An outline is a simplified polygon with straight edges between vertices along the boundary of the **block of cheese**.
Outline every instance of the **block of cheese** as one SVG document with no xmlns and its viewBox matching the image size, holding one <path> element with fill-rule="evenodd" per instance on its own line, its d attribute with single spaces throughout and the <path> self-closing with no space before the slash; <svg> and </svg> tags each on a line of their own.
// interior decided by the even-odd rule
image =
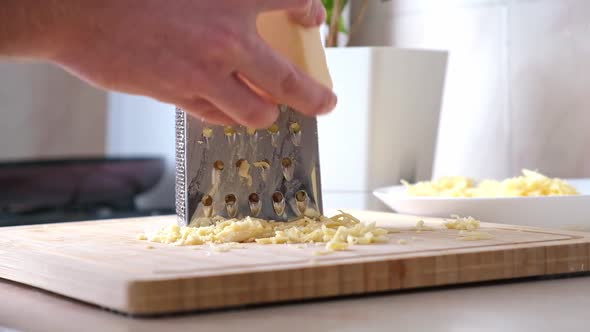
<svg viewBox="0 0 590 332">
<path fill-rule="evenodd" d="M 327 87 L 332 88 L 332 81 L 329 73 L 325 54 L 320 35 L 319 28 L 305 28 L 293 22 L 284 11 L 274 11 L 260 14 L 257 21 L 257 28 L 260 35 L 271 47 L 289 59 L 298 67 L 319 82 Z"/>
</svg>

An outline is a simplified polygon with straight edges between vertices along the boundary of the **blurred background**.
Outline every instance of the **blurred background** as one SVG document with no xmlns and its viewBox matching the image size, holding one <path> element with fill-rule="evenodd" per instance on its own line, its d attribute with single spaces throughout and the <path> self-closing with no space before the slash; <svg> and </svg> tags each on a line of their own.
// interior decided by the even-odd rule
<svg viewBox="0 0 590 332">
<path fill-rule="evenodd" d="M 397 184 L 402 177 L 412 181 L 447 175 L 464 175 L 479 178 L 502 178 L 515 175 L 523 168 L 537 169 L 552 177 L 586 177 L 590 175 L 590 41 L 590 2 L 585 0 L 412 0 L 372 1 L 352 0 L 343 12 L 346 22 L 357 22 L 352 33 L 342 33 L 338 47 L 328 50 L 328 60 L 341 101 L 335 113 L 320 120 L 320 144 L 326 206 L 383 209 L 372 197 L 371 191 L 380 186 Z M 174 213 L 174 107 L 146 98 L 96 90 L 57 68 L 43 64 L 0 62 L 0 225 Z M 350 153 L 342 155 L 342 127 L 359 129 L 358 143 Z M 367 70 L 353 70 L 350 61 L 366 60 Z M 343 185 L 341 179 L 353 176 L 362 179 L 353 185 Z M 352 165 L 333 172 L 343 160 Z M 55 178 L 65 185 L 55 188 Z M 363 21 L 355 20 L 362 13 Z"/>
</svg>

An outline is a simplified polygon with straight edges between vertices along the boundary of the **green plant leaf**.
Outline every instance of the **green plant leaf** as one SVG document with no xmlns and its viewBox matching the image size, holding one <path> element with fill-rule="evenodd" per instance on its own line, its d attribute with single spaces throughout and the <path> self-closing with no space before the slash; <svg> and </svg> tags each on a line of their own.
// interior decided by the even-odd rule
<svg viewBox="0 0 590 332">
<path fill-rule="evenodd" d="M 334 7 L 334 0 L 322 0 L 322 2 L 326 10 L 327 14 L 326 20 L 326 24 L 330 25 L 331 24 L 331 20 Z M 341 16 L 338 23 L 338 31 L 344 33 L 348 33 L 348 30 L 344 22 L 343 16 Z M 343 0 L 342 3 L 343 8 L 347 6 L 349 2 L 349 0 Z"/>
<path fill-rule="evenodd" d="M 338 27 L 338 31 L 344 33 L 348 33 L 348 30 L 343 21 L 343 18 L 341 18 L 338 25 L 339 25 Z"/>
</svg>

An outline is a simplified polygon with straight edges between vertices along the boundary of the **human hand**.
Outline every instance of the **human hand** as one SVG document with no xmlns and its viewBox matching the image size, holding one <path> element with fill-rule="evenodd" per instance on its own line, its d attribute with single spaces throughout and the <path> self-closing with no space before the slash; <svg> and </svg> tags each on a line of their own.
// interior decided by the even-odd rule
<svg viewBox="0 0 590 332">
<path fill-rule="evenodd" d="M 256 18 L 259 13 L 274 10 L 289 10 L 291 18 L 305 26 L 316 26 L 325 20 L 325 12 L 320 0 L 177 0 L 173 1 L 151 0 L 109 0 L 93 1 L 64 0 L 53 2 L 55 6 L 65 6 L 53 10 L 62 16 L 63 24 L 59 24 L 55 30 L 55 49 L 49 56 L 51 60 L 78 76 L 98 87 L 152 97 L 161 101 L 178 105 L 192 115 L 214 124 L 240 124 L 256 128 L 267 127 L 276 120 L 278 113 L 276 105 L 252 91 L 237 75 L 242 75 L 271 95 L 274 101 L 288 105 L 307 115 L 312 116 L 329 112 L 336 105 L 336 97 L 332 92 L 296 68 L 293 64 L 270 48 L 258 35 L 256 29 Z"/>
</svg>

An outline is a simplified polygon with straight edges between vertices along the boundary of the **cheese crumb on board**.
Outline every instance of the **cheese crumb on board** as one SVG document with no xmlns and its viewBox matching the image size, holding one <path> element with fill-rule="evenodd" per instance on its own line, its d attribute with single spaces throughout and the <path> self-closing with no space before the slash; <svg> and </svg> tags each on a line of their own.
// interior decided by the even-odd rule
<svg viewBox="0 0 590 332">
<path fill-rule="evenodd" d="M 423 220 L 419 220 L 416 224 L 416 226 L 412 229 L 417 232 L 428 231 L 434 231 L 435 229 L 435 228 L 428 226 L 426 226 L 424 221 Z"/>
<path fill-rule="evenodd" d="M 158 230 L 139 235 L 138 239 L 181 246 L 186 245 L 242 243 L 275 244 L 325 243 L 325 250 L 330 252 L 344 250 L 353 245 L 364 245 L 388 242 L 388 230 L 376 227 L 375 223 L 363 223 L 352 215 L 341 211 L 341 213 L 330 218 L 322 216 L 315 218 L 305 217 L 289 222 L 280 222 L 270 221 L 249 217 L 242 219 L 226 219 L 219 217 L 208 219 L 201 218 L 194 221 L 187 228 L 172 224 Z M 219 250 L 224 251 L 227 247 L 220 247 Z"/>
<path fill-rule="evenodd" d="M 475 181 L 467 177 L 457 176 L 447 177 L 443 177 L 433 181 L 427 181 L 410 184 L 406 181 L 401 181 L 406 187 L 407 194 L 413 196 L 463 197 L 510 197 L 543 196 L 579 195 L 578 191 L 564 180 L 556 178 L 550 178 L 540 173 L 525 169 L 522 171 L 523 175 L 506 179 L 502 181 L 490 180 L 485 180 L 476 185 Z"/>
<path fill-rule="evenodd" d="M 399 243 L 397 244 L 404 245 L 408 244 L 408 241 L 404 239 L 400 239 L 396 242 Z"/>
<path fill-rule="evenodd" d="M 465 241 L 469 241 L 488 240 L 495 237 L 489 233 L 480 230 L 480 221 L 472 217 L 465 217 L 453 216 L 454 220 L 447 220 L 444 225 L 445 225 L 447 229 L 455 230 L 459 230 L 459 236 L 457 240 Z"/>
<path fill-rule="evenodd" d="M 453 216 L 454 219 L 450 220 L 447 220 L 444 224 L 447 229 L 464 230 L 471 231 L 476 230 L 480 228 L 480 221 L 472 217 L 465 217 Z"/>
</svg>

